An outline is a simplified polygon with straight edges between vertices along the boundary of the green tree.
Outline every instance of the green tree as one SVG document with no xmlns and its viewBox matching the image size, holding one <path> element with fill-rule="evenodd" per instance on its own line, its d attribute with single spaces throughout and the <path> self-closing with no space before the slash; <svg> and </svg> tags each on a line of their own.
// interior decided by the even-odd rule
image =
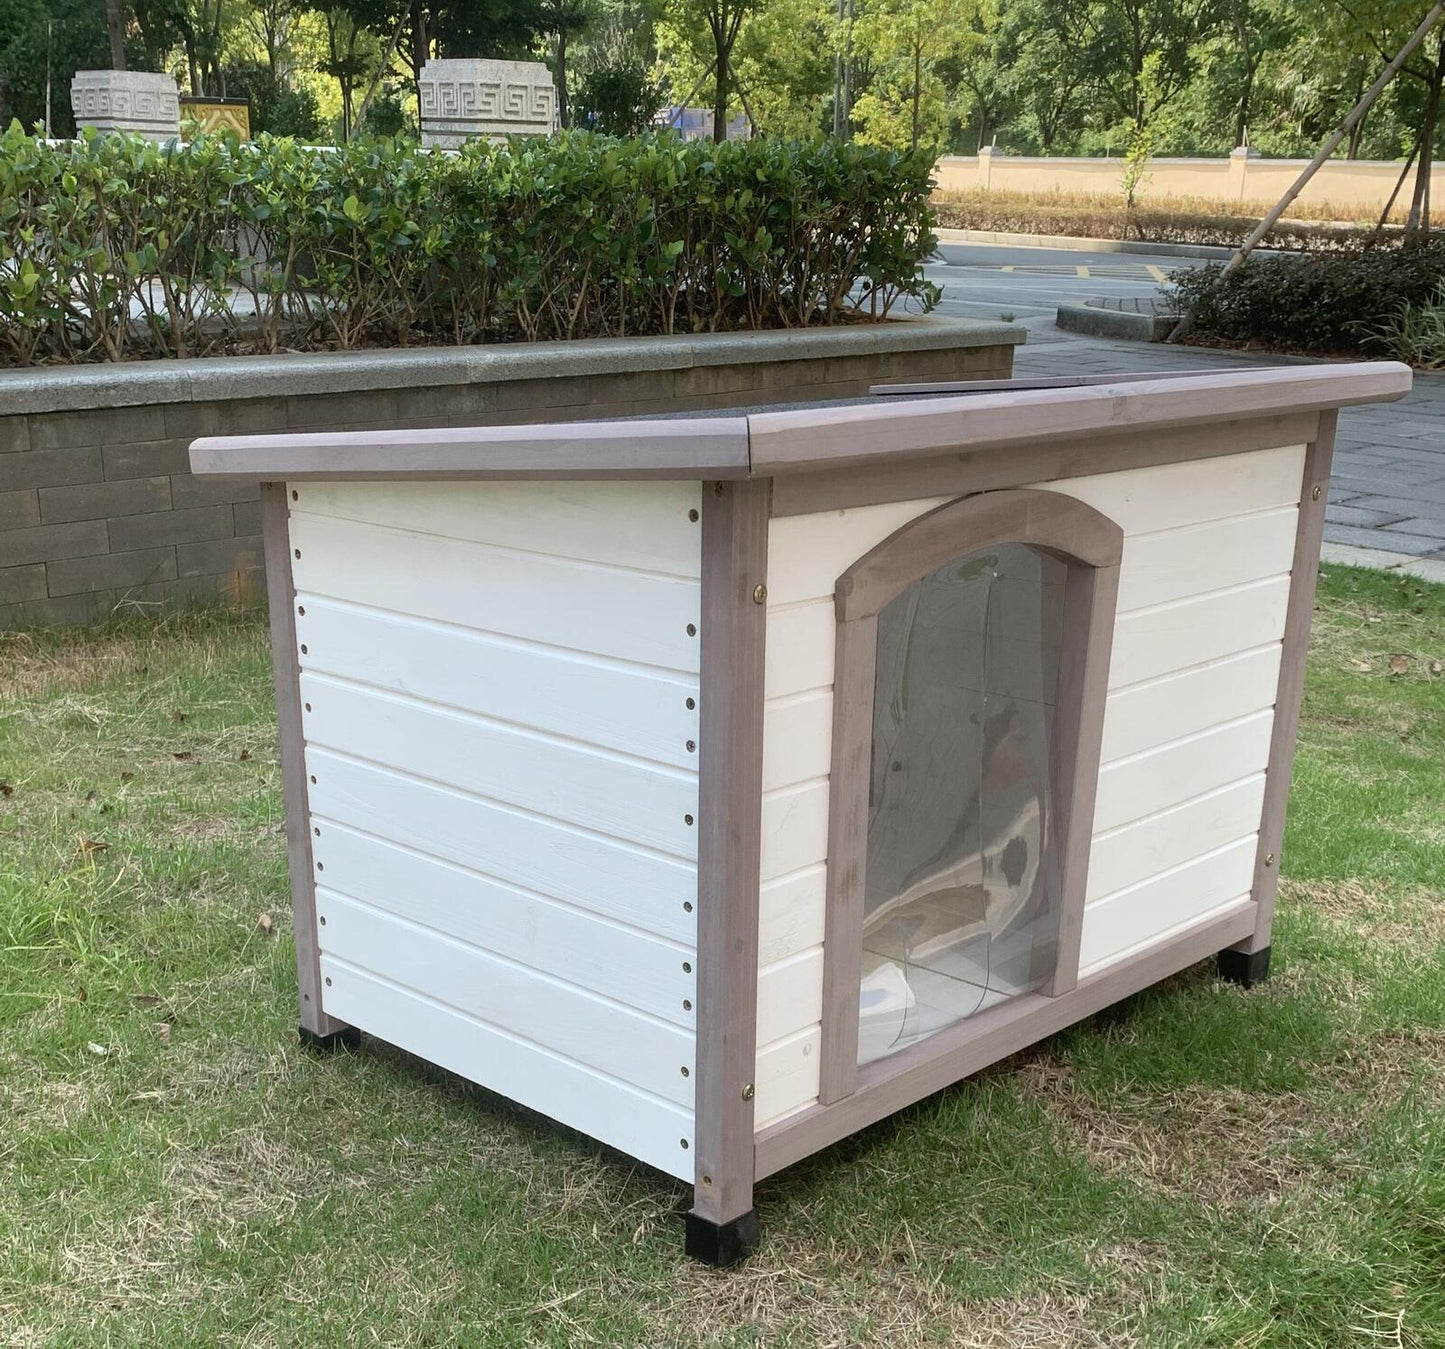
<svg viewBox="0 0 1445 1349">
<path fill-rule="evenodd" d="M 889 0 L 865 12 L 855 23 L 853 45 L 868 52 L 874 73 L 870 88 L 855 103 L 852 114 L 859 127 L 859 142 L 913 148 L 942 144 L 947 123 L 946 91 L 939 67 L 949 58 L 964 58 L 984 40 L 977 26 L 981 0 Z"/>
</svg>

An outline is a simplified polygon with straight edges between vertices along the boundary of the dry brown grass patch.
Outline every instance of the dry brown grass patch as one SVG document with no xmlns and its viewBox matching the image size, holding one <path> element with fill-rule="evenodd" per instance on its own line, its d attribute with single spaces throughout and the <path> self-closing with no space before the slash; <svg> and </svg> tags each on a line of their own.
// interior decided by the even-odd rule
<svg viewBox="0 0 1445 1349">
<path fill-rule="evenodd" d="M 1331 922 L 1345 927 L 1363 937 L 1389 945 L 1434 946 L 1445 940 L 1445 897 L 1421 888 L 1395 895 L 1379 884 L 1368 884 L 1359 880 L 1298 880 L 1285 878 L 1280 881 L 1280 904 L 1310 909 Z"/>
</svg>

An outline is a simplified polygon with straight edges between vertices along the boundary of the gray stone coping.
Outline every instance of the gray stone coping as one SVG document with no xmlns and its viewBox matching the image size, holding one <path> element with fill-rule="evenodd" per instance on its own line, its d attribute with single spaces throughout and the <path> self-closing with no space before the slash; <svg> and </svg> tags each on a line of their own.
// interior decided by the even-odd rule
<svg viewBox="0 0 1445 1349">
<path fill-rule="evenodd" d="M 1021 344 L 1027 334 L 1015 325 L 929 315 L 908 317 L 882 323 L 756 332 L 593 339 L 574 341 L 142 361 L 0 371 L 0 416 L 144 405 L 313 395 L 647 371 Z"/>
<path fill-rule="evenodd" d="M 1100 337 L 1155 342 L 1167 341 L 1179 321 L 1179 315 L 1151 299 L 1090 299 L 1081 304 L 1064 304 L 1057 307 L 1056 322 L 1060 329 Z"/>
</svg>

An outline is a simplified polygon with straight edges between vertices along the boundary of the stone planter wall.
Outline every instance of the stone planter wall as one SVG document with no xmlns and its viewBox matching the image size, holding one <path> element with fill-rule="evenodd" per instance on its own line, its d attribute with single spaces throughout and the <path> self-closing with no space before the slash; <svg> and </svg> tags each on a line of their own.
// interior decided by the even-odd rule
<svg viewBox="0 0 1445 1349">
<path fill-rule="evenodd" d="M 863 395 L 871 383 L 923 379 L 1008 377 L 1021 328 L 931 317 L 871 327 L 488 347 L 140 363 L 0 373 L 0 628 L 87 623 L 125 606 L 163 606 L 220 596 L 242 601 L 263 594 L 262 557 L 255 487 L 194 479 L 188 471 L 188 444 L 200 435 L 543 422 Z"/>
</svg>

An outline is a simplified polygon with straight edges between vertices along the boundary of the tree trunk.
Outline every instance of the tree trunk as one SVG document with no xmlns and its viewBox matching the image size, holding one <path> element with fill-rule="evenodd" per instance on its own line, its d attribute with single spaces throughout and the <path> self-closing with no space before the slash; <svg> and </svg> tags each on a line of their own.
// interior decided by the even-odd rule
<svg viewBox="0 0 1445 1349">
<path fill-rule="evenodd" d="M 1237 147 L 1245 144 L 1251 107 L 1253 86 L 1256 70 L 1256 64 L 1250 41 L 1243 0 L 1233 0 L 1231 12 L 1244 64 L 1244 78 L 1237 111 L 1236 126 L 1233 143 Z"/>
<path fill-rule="evenodd" d="M 127 63 L 124 42 L 124 16 L 122 8 L 122 0 L 105 0 L 105 8 L 112 69 L 123 71 L 127 69 Z"/>
<path fill-rule="evenodd" d="M 566 57 L 567 39 L 566 27 L 563 25 L 558 28 L 557 37 L 555 72 L 555 79 L 557 88 L 558 110 L 560 126 L 564 130 L 570 128 L 570 118 L 568 101 Z"/>
<path fill-rule="evenodd" d="M 729 71 L 729 51 L 719 29 L 715 27 L 714 31 L 716 55 L 714 98 L 714 122 L 713 139 L 715 143 L 725 141 L 727 137 L 727 105 L 728 101 L 727 78 Z"/>
<path fill-rule="evenodd" d="M 424 0 L 411 0 L 411 47 L 410 60 L 415 76 L 419 76 L 430 55 Z"/>
<path fill-rule="evenodd" d="M 917 150 L 919 144 L 921 87 L 921 42 L 916 40 L 914 44 L 914 74 L 912 104 L 912 127 L 911 142 L 913 150 Z"/>
<path fill-rule="evenodd" d="M 1404 233 L 1404 242 L 1407 247 L 1415 247 L 1428 241 L 1430 230 L 1430 192 L 1434 144 L 1439 118 L 1442 86 L 1445 82 L 1445 35 L 1437 43 L 1437 56 L 1429 83 L 1426 103 L 1419 134 L 1419 151 L 1414 190 Z"/>
</svg>

